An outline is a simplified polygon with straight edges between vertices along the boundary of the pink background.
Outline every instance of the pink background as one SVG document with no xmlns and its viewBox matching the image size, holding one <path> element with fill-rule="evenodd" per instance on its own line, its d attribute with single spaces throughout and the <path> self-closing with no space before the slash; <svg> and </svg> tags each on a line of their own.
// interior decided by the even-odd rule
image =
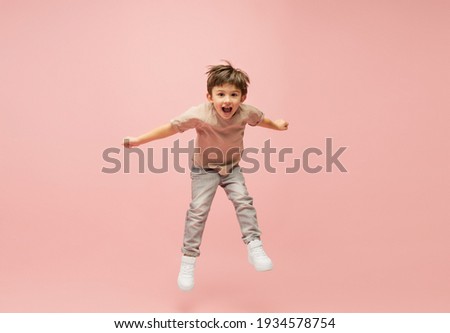
<svg viewBox="0 0 450 333">
<path fill-rule="evenodd" d="M 0 312 L 429 312 L 450 312 L 449 222 L 450 78 L 449 1 L 358 1 L 263 1 L 257 0 L 195 1 L 6 1 L 0 1 L 0 108 L 1 112 L 0 275 Z M 263 170 L 247 176 L 248 188 L 255 199 L 266 249 L 276 264 L 273 272 L 256 273 L 248 263 L 232 207 L 222 191 L 217 194 L 206 230 L 193 293 L 182 293 L 176 287 L 185 212 L 189 202 L 190 177 L 172 170 L 168 174 L 139 173 L 135 162 L 131 173 L 103 174 L 100 169 L 112 166 L 102 160 L 103 149 L 119 146 L 123 136 L 142 134 L 205 99 L 206 66 L 217 63 L 226 58 L 249 73 L 252 80 L 247 101 L 263 110 L 269 118 L 284 118 L 290 122 L 290 131 L 277 132 L 259 128 L 247 128 L 245 146 L 260 148 L 268 137 L 275 148 L 292 147 L 296 158 L 308 147 L 325 148 L 325 138 L 332 137 L 334 147 L 348 146 L 340 159 L 349 172 L 285 174 L 286 163 L 274 163 L 279 169 L 275 175 Z M 179 138 L 183 146 L 195 136 L 193 131 L 152 144 L 158 154 Z M 322 156 L 311 159 L 313 166 L 325 162 Z"/>
</svg>

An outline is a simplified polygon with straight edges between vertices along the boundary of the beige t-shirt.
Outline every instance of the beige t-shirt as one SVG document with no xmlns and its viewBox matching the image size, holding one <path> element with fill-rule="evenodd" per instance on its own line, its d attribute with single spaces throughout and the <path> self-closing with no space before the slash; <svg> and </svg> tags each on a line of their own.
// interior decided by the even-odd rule
<svg viewBox="0 0 450 333">
<path fill-rule="evenodd" d="M 194 154 L 193 161 L 195 166 L 203 168 L 208 168 L 217 170 L 221 175 L 225 175 L 229 173 L 231 169 L 239 163 L 243 148 L 243 142 L 244 130 L 246 125 L 255 126 L 261 122 L 264 116 L 262 112 L 253 106 L 242 104 L 236 113 L 229 119 L 224 119 L 220 117 L 214 109 L 212 103 L 204 103 L 191 108 L 171 121 L 172 126 L 176 127 L 180 133 L 192 128 L 196 129 L 197 134 L 195 146 L 196 150 Z"/>
</svg>

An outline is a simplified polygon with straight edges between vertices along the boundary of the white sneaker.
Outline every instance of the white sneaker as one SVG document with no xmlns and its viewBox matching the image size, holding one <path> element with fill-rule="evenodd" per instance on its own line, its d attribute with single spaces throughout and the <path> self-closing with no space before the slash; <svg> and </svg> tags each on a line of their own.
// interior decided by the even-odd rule
<svg viewBox="0 0 450 333">
<path fill-rule="evenodd" d="M 196 257 L 184 256 L 183 254 L 182 258 L 180 270 L 178 277 L 178 286 L 181 290 L 186 291 L 190 291 L 194 286 L 194 271 L 195 267 Z"/>
<path fill-rule="evenodd" d="M 267 271 L 272 269 L 273 267 L 271 259 L 267 256 L 262 246 L 262 242 L 259 240 L 254 240 L 247 244 L 248 254 L 248 260 L 254 267 L 258 271 Z"/>
</svg>

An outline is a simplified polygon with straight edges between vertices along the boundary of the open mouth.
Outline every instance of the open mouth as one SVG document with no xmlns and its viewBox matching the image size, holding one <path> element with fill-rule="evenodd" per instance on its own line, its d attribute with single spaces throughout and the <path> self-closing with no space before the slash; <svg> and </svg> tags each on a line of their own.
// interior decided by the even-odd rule
<svg viewBox="0 0 450 333">
<path fill-rule="evenodd" d="M 232 107 L 222 107 L 222 111 L 226 114 L 228 114 L 232 112 Z"/>
</svg>

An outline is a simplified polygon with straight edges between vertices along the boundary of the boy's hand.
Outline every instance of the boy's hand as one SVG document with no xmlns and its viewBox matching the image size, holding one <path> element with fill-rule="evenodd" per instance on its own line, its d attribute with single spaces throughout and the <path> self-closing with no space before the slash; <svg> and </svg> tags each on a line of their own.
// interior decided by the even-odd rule
<svg viewBox="0 0 450 333">
<path fill-rule="evenodd" d="M 275 130 L 287 130 L 289 123 L 282 119 L 280 119 L 273 121 L 271 119 L 264 117 L 262 121 L 258 124 L 259 126 Z"/>
<path fill-rule="evenodd" d="M 282 119 L 278 119 L 273 122 L 276 128 L 276 129 L 281 130 L 287 130 L 288 128 L 289 123 Z"/>
<path fill-rule="evenodd" d="M 139 141 L 134 137 L 125 137 L 122 144 L 125 148 L 131 148 L 137 146 L 139 146 Z"/>
</svg>

